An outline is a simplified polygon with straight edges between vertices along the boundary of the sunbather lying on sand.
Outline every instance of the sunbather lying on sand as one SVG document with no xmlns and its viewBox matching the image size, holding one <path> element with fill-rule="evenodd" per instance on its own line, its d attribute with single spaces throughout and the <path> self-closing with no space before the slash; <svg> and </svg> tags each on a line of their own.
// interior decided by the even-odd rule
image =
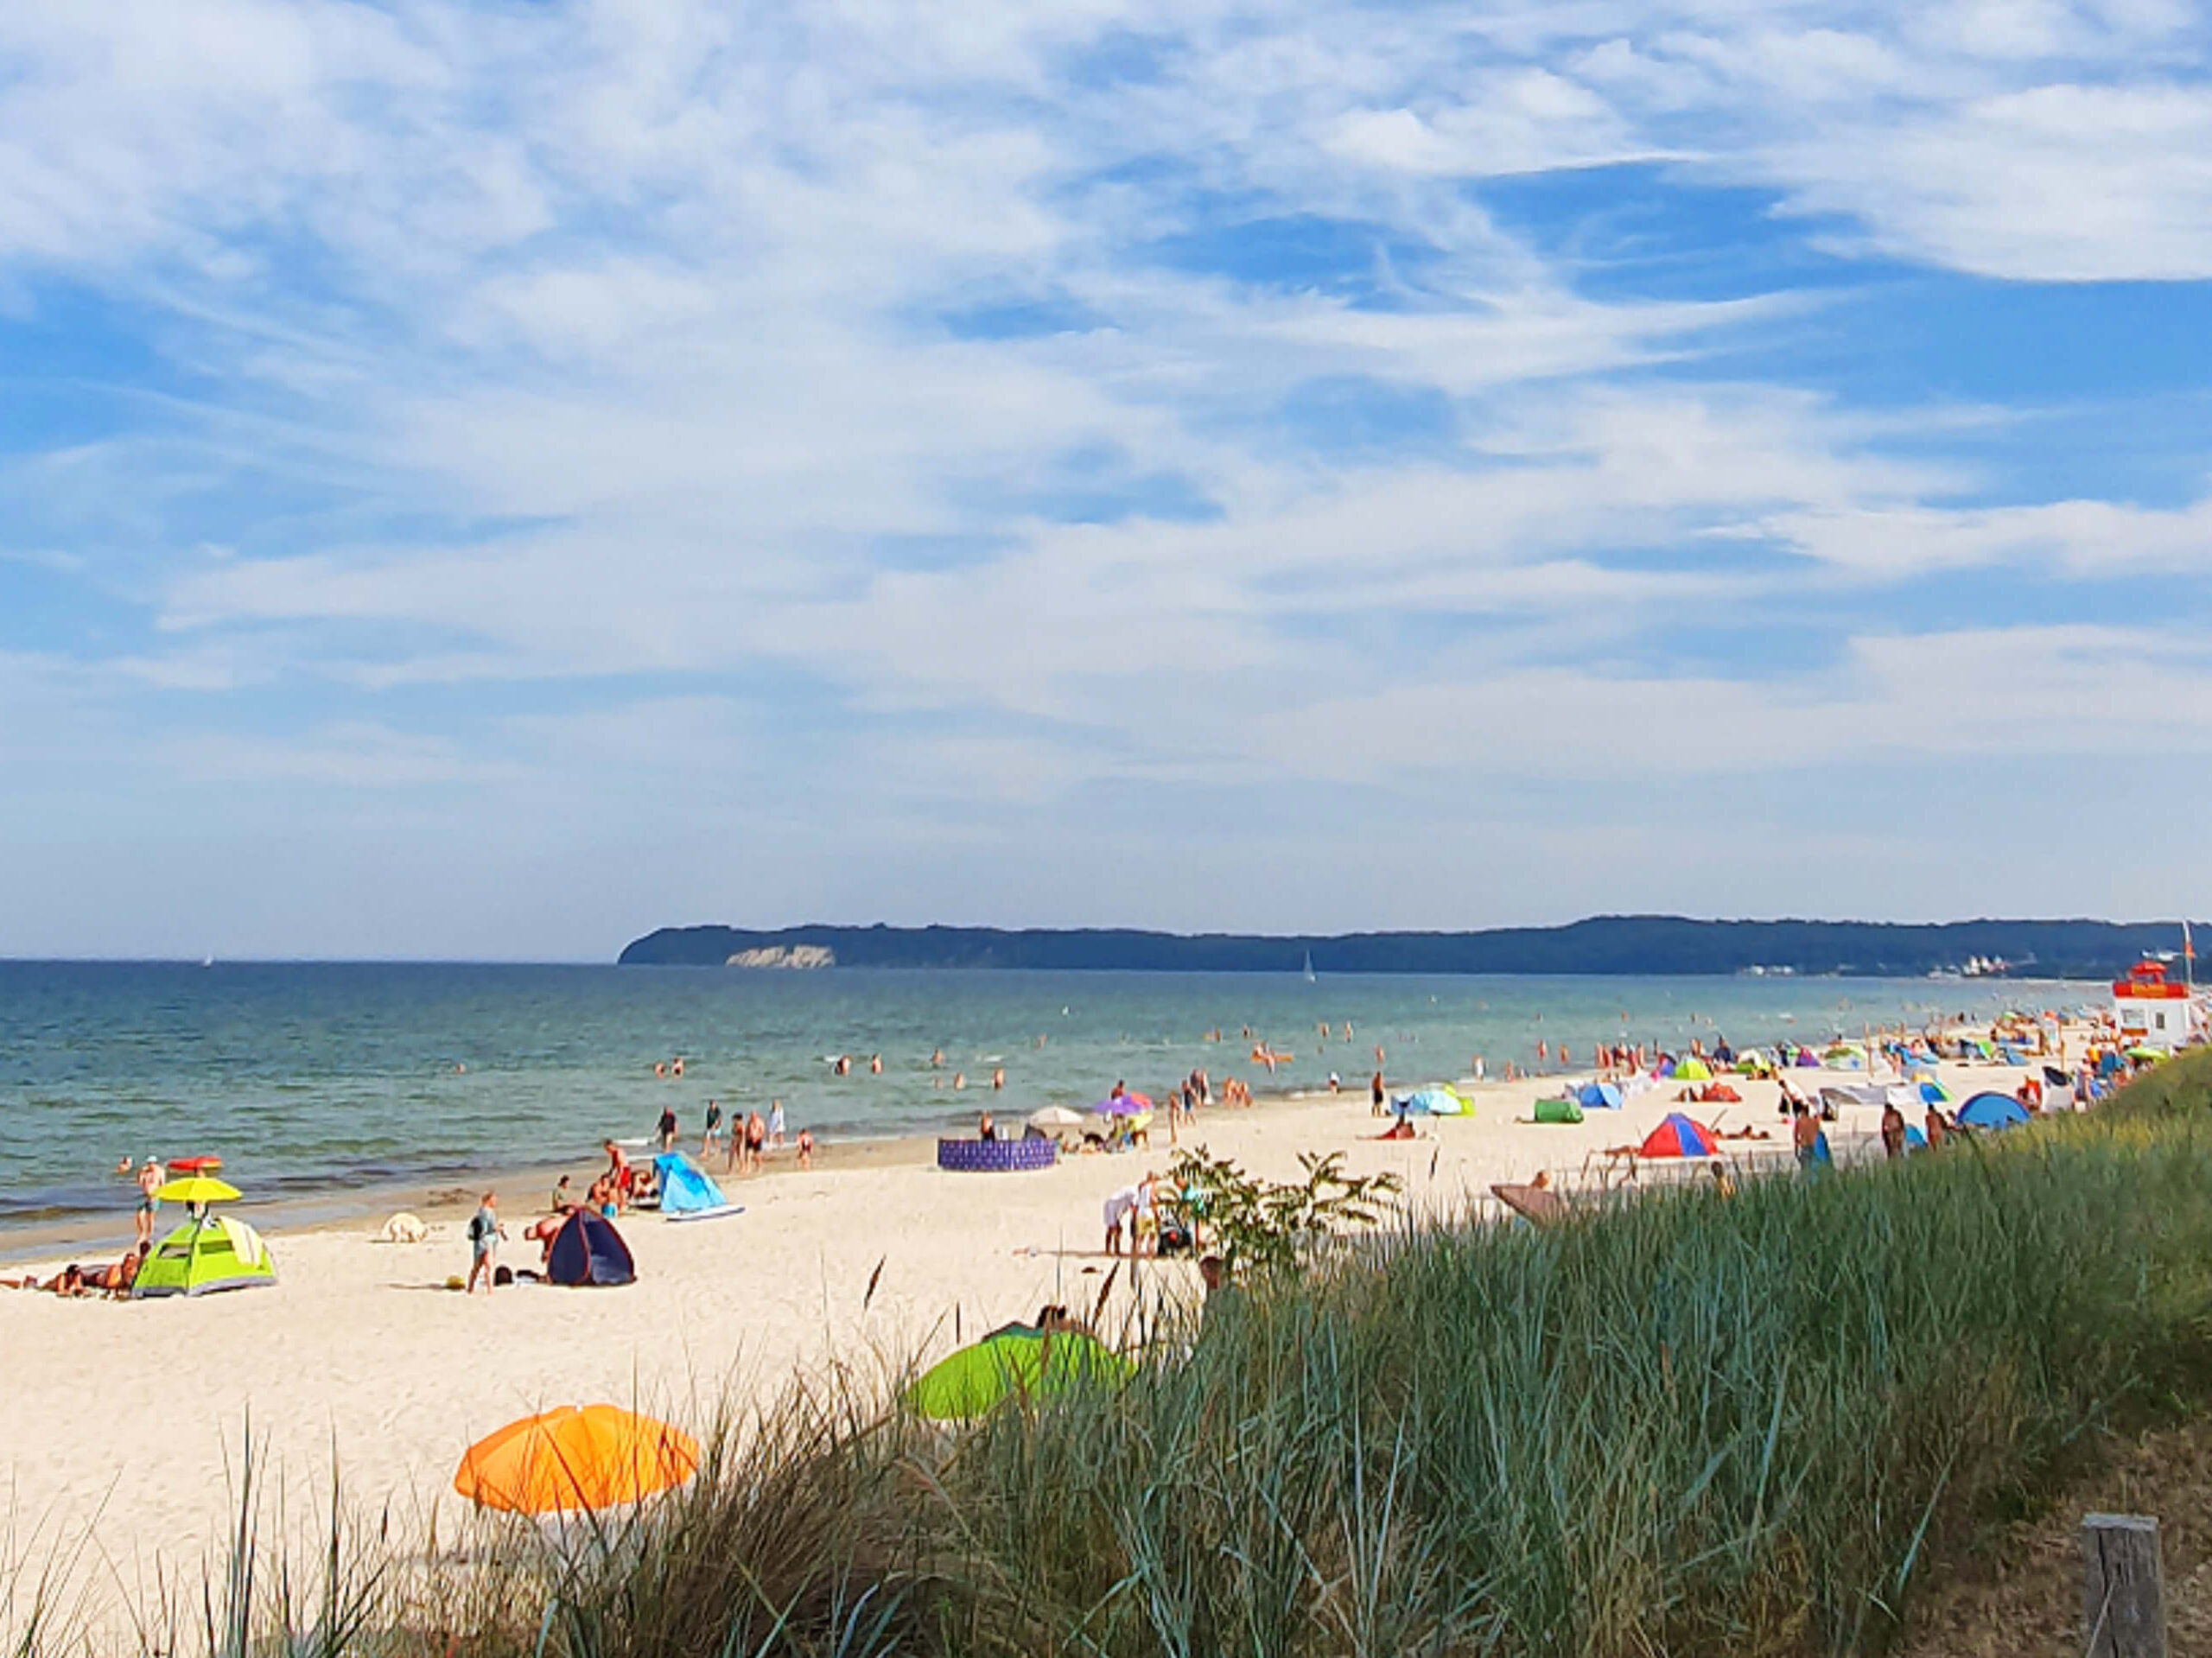
<svg viewBox="0 0 2212 1658">
<path fill-rule="evenodd" d="M 19 1279 L 0 1280 L 0 1286 L 21 1289 L 43 1291 L 67 1297 L 82 1296 L 92 1293 L 82 1267 L 77 1263 L 71 1263 L 54 1277 L 42 1282 L 34 1274 L 28 1274 Z"/>
</svg>

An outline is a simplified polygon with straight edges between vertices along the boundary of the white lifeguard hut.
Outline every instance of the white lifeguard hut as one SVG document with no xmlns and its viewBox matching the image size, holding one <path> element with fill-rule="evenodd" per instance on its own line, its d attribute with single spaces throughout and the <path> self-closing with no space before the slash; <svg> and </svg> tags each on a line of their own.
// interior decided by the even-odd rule
<svg viewBox="0 0 2212 1658">
<path fill-rule="evenodd" d="M 2169 976 L 2165 964 L 2147 958 L 2139 962 L 2126 978 L 2113 982 L 2113 994 L 2118 1026 L 2123 1039 L 2134 1044 L 2171 1050 L 2181 1047 L 2193 1035 L 2193 1006 L 2190 986 Z"/>
</svg>

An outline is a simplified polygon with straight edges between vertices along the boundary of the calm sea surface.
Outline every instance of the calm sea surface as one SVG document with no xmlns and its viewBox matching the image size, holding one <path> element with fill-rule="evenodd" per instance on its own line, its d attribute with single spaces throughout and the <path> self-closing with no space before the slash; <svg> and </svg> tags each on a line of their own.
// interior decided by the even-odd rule
<svg viewBox="0 0 2212 1658">
<path fill-rule="evenodd" d="M 791 1123 L 827 1138 L 894 1135 L 970 1122 L 980 1108 L 1014 1118 L 1046 1103 L 1090 1105 L 1119 1080 L 1151 1093 L 1197 1066 L 1271 1085 L 1249 1058 L 1245 1027 L 1294 1056 L 1271 1080 L 1275 1089 L 1323 1086 L 1332 1069 L 1362 1087 L 1381 1043 L 1395 1083 L 1459 1075 L 1482 1053 L 1492 1075 L 1563 1039 L 1583 1064 L 1593 1043 L 1621 1037 L 1670 1043 L 1722 1032 L 1738 1045 L 1857 1032 L 1866 1022 L 2082 1001 L 2083 988 L 1853 980 L 1345 976 L 839 970 L 816 973 L 455 965 L 0 963 L 0 1225 L 128 1208 L 129 1186 L 109 1172 L 122 1156 L 220 1154 L 227 1177 L 254 1197 L 293 1197 L 587 1156 L 601 1138 L 643 1139 L 666 1103 L 694 1139 L 708 1097 L 747 1109 L 785 1099 Z M 681 1053 L 683 1079 L 656 1080 L 653 1063 Z M 994 1066 L 1006 1070 L 1006 1092 L 995 1102 L 988 1084 Z M 854 1074 L 834 1077 L 827 1058 L 853 1054 Z"/>
</svg>

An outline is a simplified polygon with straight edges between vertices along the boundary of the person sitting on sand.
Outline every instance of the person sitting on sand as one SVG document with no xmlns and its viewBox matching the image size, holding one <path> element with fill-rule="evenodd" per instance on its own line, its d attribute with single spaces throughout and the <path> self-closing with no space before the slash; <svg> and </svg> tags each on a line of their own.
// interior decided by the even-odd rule
<svg viewBox="0 0 2212 1658">
<path fill-rule="evenodd" d="M 128 1296 L 148 1250 L 134 1245 L 118 1261 L 98 1271 L 90 1280 L 92 1287 L 115 1299 L 123 1299 Z"/>
<path fill-rule="evenodd" d="M 1062 1333 L 1077 1333 L 1095 1337 L 1095 1331 L 1084 1320 L 1073 1316 L 1064 1305 L 1049 1304 L 1040 1308 L 1033 1327 L 1046 1336 Z"/>
</svg>

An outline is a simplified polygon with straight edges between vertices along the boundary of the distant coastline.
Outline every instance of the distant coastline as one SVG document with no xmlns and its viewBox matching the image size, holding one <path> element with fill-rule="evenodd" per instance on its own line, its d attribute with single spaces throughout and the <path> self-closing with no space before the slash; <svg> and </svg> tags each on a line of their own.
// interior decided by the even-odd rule
<svg viewBox="0 0 2212 1658">
<path fill-rule="evenodd" d="M 1147 931 L 805 925 L 765 931 L 710 925 L 661 928 L 627 944 L 617 960 L 623 966 L 954 969 L 1297 973 L 1310 955 L 1316 973 L 1643 975 L 1772 975 L 1885 977 L 1978 975 L 2095 979 L 2121 973 L 2145 955 L 2179 950 L 2180 921 L 2123 923 L 2088 919 L 1980 919 L 1929 924 L 1804 920 L 1706 920 L 1669 916 L 1602 916 L 1554 927 L 1445 932 L 1387 931 L 1332 935 L 1179 934 Z"/>
</svg>

